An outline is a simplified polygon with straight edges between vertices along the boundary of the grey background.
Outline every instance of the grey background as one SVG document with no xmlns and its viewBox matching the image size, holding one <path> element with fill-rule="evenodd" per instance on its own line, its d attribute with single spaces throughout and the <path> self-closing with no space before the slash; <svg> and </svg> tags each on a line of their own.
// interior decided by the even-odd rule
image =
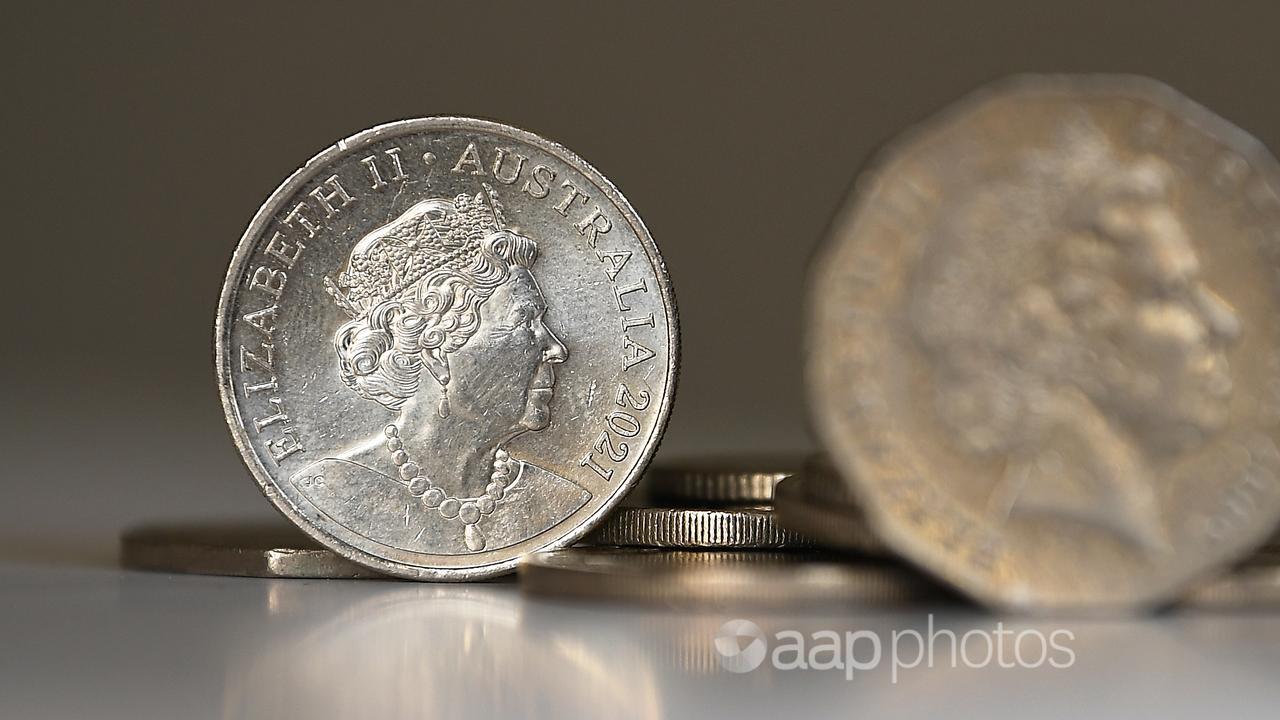
<svg viewBox="0 0 1280 720">
<path fill-rule="evenodd" d="M 671 267 L 684 328 L 683 378 L 661 457 L 808 449 L 799 349 L 804 264 L 861 163 L 877 145 L 982 82 L 1018 71 L 1129 71 L 1163 79 L 1274 146 L 1279 144 L 1280 3 L 1169 2 L 709 3 L 569 3 L 254 3 L 166 4 L 7 3 L 0 24 L 0 106 L 5 120 L 0 355 L 0 717 L 265 717 L 486 715 L 766 717 L 827 714 L 934 718 L 969 707 L 990 717 L 1275 716 L 1280 623 L 1274 614 L 1183 614 L 1124 622 L 1071 622 L 1080 662 L 1068 671 L 921 670 L 892 685 L 886 666 L 848 681 L 833 671 L 723 673 L 708 653 L 715 628 L 730 616 L 752 618 L 766 628 L 871 629 L 884 637 L 900 628 L 924 628 L 926 608 L 769 616 L 725 606 L 700 615 L 526 599 L 514 583 L 459 585 L 187 577 L 113 568 L 118 530 L 144 520 L 273 517 L 231 446 L 215 391 L 211 355 L 213 313 L 226 262 L 255 209 L 291 170 L 336 139 L 389 119 L 448 113 L 490 117 L 538 132 L 577 151 L 618 184 L 649 225 Z M 958 633 L 1010 620 L 956 607 L 938 609 L 937 624 Z"/>
<path fill-rule="evenodd" d="M 860 165 L 879 143 L 982 82 L 1018 71 L 1130 71 L 1160 77 L 1273 145 L 1280 141 L 1280 101 L 1276 93 L 1280 7 L 1273 3 L 738 3 L 451 3 L 219 3 L 199 6 L 21 3 L 7 8 L 3 31 L 6 147 L 3 303 L 3 501 L 0 505 L 0 554 L 25 558 L 111 557 L 117 528 L 140 519 L 208 515 L 270 515 L 229 441 L 213 384 L 210 328 L 225 264 L 255 208 L 290 171 L 334 140 L 385 120 L 447 112 L 494 118 L 543 134 L 579 152 L 618 185 L 645 219 L 668 260 L 680 306 L 684 343 L 682 382 L 661 456 L 809 448 L 799 370 L 804 262 Z"/>
</svg>

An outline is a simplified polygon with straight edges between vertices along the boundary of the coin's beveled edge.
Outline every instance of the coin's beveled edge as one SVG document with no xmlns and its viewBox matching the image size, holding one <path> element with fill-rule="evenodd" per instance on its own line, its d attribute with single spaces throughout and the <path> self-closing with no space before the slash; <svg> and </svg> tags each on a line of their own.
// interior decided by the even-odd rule
<svg viewBox="0 0 1280 720">
<path fill-rule="evenodd" d="M 596 526 L 638 483 L 664 436 L 676 390 L 680 368 L 679 321 L 674 291 L 664 258 L 638 212 L 606 176 L 568 148 L 523 129 L 491 120 L 444 115 L 399 120 L 377 125 L 340 140 L 320 151 L 287 177 L 260 206 L 236 245 L 222 285 L 214 323 L 214 365 L 221 404 L 233 441 L 262 492 L 276 510 L 306 534 L 338 554 L 383 573 L 411 579 L 446 581 L 466 581 L 491 577 L 515 571 L 521 556 L 468 568 L 426 568 L 389 561 L 346 545 L 313 526 L 277 492 L 269 474 L 251 447 L 245 429 L 231 420 L 237 416 L 228 350 L 229 326 L 226 319 L 238 294 L 237 281 L 254 248 L 254 240 L 280 208 L 278 207 L 323 167 L 337 157 L 386 138 L 427 130 L 470 130 L 504 135 L 544 150 L 590 178 L 622 213 L 647 252 L 659 284 L 668 324 L 668 381 L 661 399 L 653 432 L 641 451 L 632 473 L 591 516 L 561 537 L 529 552 L 553 550 L 570 546 Z"/>
<path fill-rule="evenodd" d="M 766 505 L 743 505 L 699 508 L 677 507 L 619 507 L 584 539 L 584 546 L 658 548 L 688 550 L 727 549 L 773 550 L 808 548 L 813 543 L 802 534 L 781 525 L 773 508 Z"/>
<path fill-rule="evenodd" d="M 777 549 L 693 550 L 601 546 L 573 548 L 528 554 L 520 563 L 520 581 L 522 594 L 574 602 L 589 600 L 682 607 L 740 605 L 746 607 L 786 607 L 818 605 L 875 604 L 901 605 L 949 598 L 945 587 L 907 565 L 853 560 L 831 553 L 803 556 Z M 764 587 L 733 576 L 744 570 L 768 573 Z M 684 577 L 705 566 L 730 575 L 699 579 Z M 620 560 L 622 564 L 603 566 L 592 564 L 590 557 Z M 644 568 L 630 562 L 638 559 L 655 563 Z"/>
<path fill-rule="evenodd" d="M 773 506 L 778 525 L 811 540 L 815 547 L 851 552 L 870 557 L 894 557 L 894 555 L 872 530 L 864 512 L 850 501 L 823 497 L 813 494 L 814 476 L 804 471 L 783 479 L 776 487 Z M 844 483 L 840 478 L 832 478 L 835 482 Z"/>
<path fill-rule="evenodd" d="M 808 411 L 816 434 L 862 508 L 872 529 L 895 552 L 971 597 L 996 608 L 1028 614 L 1065 611 L 1082 614 L 1110 614 L 1151 610 L 1178 602 L 1179 594 L 1213 573 L 1212 567 L 1175 575 L 1148 586 L 1146 592 L 1122 606 L 1040 605 L 1021 584 L 994 590 L 968 574 L 939 564 L 898 521 L 865 485 L 860 472 L 859 449 L 841 450 L 835 427 L 838 411 L 828 405 L 827 396 L 812 380 L 827 373 L 817 355 L 823 334 L 814 327 L 822 314 L 818 309 L 819 288 L 829 285 L 825 262 L 836 252 L 839 239 L 856 233 L 862 213 L 880 195 L 880 178 L 893 167 L 904 151 L 929 137 L 941 127 L 959 121 L 994 99 L 1015 96 L 1123 96 L 1146 102 L 1182 116 L 1189 124 L 1231 148 L 1280 186 L 1280 163 L 1265 144 L 1237 125 L 1163 81 L 1143 75 L 1122 73 L 1022 73 L 987 82 L 949 101 L 895 135 L 877 149 L 858 174 L 833 215 L 820 244 L 809 260 L 809 274 L 817 278 L 808 288 L 803 306 L 803 368 Z M 1224 562 L 1245 557 L 1271 534 L 1262 531 L 1225 558 Z"/>
</svg>

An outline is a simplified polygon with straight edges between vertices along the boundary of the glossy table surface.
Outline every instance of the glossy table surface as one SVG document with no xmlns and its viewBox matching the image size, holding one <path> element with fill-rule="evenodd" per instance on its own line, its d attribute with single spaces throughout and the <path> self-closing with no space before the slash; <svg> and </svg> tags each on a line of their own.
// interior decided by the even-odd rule
<svg viewBox="0 0 1280 720">
<path fill-rule="evenodd" d="M 522 596 L 517 581 L 444 585 L 389 580 L 270 580 L 172 575 L 116 568 L 110 557 L 7 559 L 0 564 L 0 718 L 649 717 L 722 717 L 839 716 L 933 718 L 961 711 L 993 717 L 1273 717 L 1280 701 L 1280 613 L 1185 611 L 1136 620 L 1061 621 L 998 618 L 959 604 L 899 608 L 824 607 L 816 610 L 771 611 L 726 605 L 698 610 L 602 605 Z M 866 669 L 773 667 L 772 655 L 757 669 L 740 675 L 721 668 L 713 640 L 722 624 L 735 617 L 753 620 L 769 636 L 791 629 L 809 641 L 807 652 L 815 652 L 815 631 L 831 630 L 841 639 L 858 630 L 880 638 L 882 658 L 873 668 L 872 641 L 863 632 L 857 662 Z M 1027 631 L 1058 635 L 1075 661 L 1067 668 L 953 667 L 945 650 L 933 660 L 908 667 L 916 652 L 913 640 L 901 641 L 901 665 L 892 664 L 895 634 L 975 631 L 1007 640 Z M 980 666 L 983 652 L 970 647 L 969 658 Z M 831 654 L 808 657 L 831 665 Z"/>
</svg>

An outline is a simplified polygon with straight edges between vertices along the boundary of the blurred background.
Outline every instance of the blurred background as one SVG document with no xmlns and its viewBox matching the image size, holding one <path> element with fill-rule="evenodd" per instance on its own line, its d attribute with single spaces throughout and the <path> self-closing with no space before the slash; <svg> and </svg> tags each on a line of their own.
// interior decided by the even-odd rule
<svg viewBox="0 0 1280 720">
<path fill-rule="evenodd" d="M 1161 78 L 1275 147 L 1280 146 L 1279 5 L 1273 2 L 969 3 L 423 3 L 9 4 L 2 32 L 6 171 L 0 179 L 7 218 L 0 326 L 4 327 L 0 560 L 111 560 L 120 527 L 147 519 L 272 516 L 231 444 L 215 390 L 211 345 L 216 299 L 231 252 L 259 204 L 294 168 L 337 139 L 388 120 L 435 114 L 475 115 L 518 125 L 569 146 L 616 182 L 644 218 L 668 261 L 679 303 L 683 333 L 683 374 L 661 457 L 810 449 L 800 369 L 805 262 L 860 166 L 879 144 L 980 83 L 1021 71 L 1127 71 Z"/>
</svg>

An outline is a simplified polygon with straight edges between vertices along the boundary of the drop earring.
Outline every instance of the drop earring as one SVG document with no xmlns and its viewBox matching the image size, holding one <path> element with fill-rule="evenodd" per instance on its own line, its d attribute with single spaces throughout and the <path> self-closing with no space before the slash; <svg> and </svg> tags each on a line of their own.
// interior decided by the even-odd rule
<svg viewBox="0 0 1280 720">
<path fill-rule="evenodd" d="M 442 385 L 440 399 L 438 409 L 438 416 L 442 419 L 447 418 L 449 414 L 449 405 L 446 385 Z"/>
</svg>

